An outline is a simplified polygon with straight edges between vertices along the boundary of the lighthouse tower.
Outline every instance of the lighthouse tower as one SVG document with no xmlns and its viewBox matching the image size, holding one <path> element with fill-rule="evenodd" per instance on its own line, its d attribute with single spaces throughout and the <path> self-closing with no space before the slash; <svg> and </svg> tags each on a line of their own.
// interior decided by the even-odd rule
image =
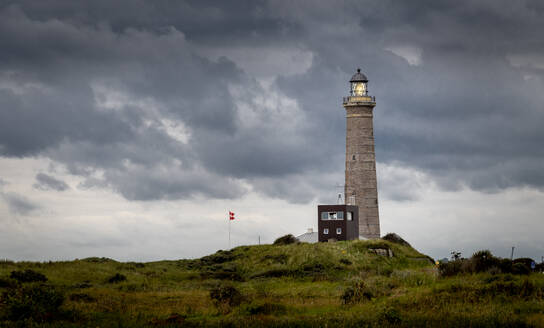
<svg viewBox="0 0 544 328">
<path fill-rule="evenodd" d="M 368 79 L 358 68 L 356 73 L 350 80 L 350 96 L 343 98 L 343 105 L 346 111 L 347 126 L 346 135 L 345 191 L 345 200 L 347 205 L 358 205 L 359 231 L 359 236 L 366 238 L 380 238 L 380 230 L 377 191 L 376 163 L 375 158 L 373 126 L 373 110 L 376 104 L 375 97 L 368 95 Z"/>
</svg>

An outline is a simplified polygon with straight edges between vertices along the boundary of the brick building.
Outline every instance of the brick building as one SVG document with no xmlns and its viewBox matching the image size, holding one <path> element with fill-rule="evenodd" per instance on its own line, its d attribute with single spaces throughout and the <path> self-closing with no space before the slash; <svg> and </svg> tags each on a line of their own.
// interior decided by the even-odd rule
<svg viewBox="0 0 544 328">
<path fill-rule="evenodd" d="M 358 210 L 357 206 L 347 205 L 318 205 L 318 241 L 321 242 L 347 240 L 359 239 L 359 229 Z"/>
</svg>

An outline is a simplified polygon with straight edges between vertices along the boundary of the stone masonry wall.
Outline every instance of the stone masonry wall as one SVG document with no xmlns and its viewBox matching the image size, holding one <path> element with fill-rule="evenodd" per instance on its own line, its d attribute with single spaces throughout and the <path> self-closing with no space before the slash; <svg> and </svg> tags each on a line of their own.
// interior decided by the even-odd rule
<svg viewBox="0 0 544 328">
<path fill-rule="evenodd" d="M 345 186 L 345 198 L 348 205 L 352 199 L 354 204 L 359 206 L 359 234 L 364 237 L 369 238 L 380 238 L 380 231 L 377 190 L 376 165 L 374 147 L 373 124 L 373 111 L 374 103 L 356 104 L 347 103 L 343 105 L 346 109 L 347 119 L 346 147 Z"/>
</svg>

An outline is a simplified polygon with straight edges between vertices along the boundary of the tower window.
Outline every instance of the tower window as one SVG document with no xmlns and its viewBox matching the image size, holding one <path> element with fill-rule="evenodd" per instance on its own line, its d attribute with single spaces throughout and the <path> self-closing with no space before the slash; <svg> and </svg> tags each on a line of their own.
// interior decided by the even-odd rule
<svg viewBox="0 0 544 328">
<path fill-rule="evenodd" d="M 352 218 L 353 214 L 352 212 L 347 212 L 347 219 L 348 221 L 352 221 L 353 217 Z"/>
<path fill-rule="evenodd" d="M 356 160 L 356 156 L 354 154 L 352 157 L 352 160 Z"/>
<path fill-rule="evenodd" d="M 324 228 L 323 233 L 323 234 L 328 235 L 329 233 L 329 229 L 328 228 Z"/>
</svg>

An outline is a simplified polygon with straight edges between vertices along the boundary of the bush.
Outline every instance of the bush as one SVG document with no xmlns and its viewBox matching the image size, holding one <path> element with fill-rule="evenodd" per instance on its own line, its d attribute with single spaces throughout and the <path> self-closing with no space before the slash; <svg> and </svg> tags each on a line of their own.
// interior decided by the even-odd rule
<svg viewBox="0 0 544 328">
<path fill-rule="evenodd" d="M 411 245 L 396 233 L 389 233 L 382 237 L 383 240 L 386 240 L 395 243 L 411 247 Z"/>
<path fill-rule="evenodd" d="M 342 258 L 341 260 L 340 258 L 340 263 L 344 264 L 345 265 L 350 265 L 353 263 L 348 259 Z"/>
<path fill-rule="evenodd" d="M 357 281 L 351 286 L 346 288 L 341 296 L 341 301 L 342 299 L 343 304 L 353 304 L 358 303 L 364 300 L 370 300 L 373 296 L 372 292 L 366 286 L 363 281 Z"/>
<path fill-rule="evenodd" d="M 117 273 L 111 277 L 106 281 L 109 283 L 118 283 L 124 281 L 128 280 L 127 279 L 125 275 L 118 273 Z"/>
<path fill-rule="evenodd" d="M 0 288 L 12 288 L 16 287 L 16 282 L 10 279 L 4 279 L 0 278 Z"/>
<path fill-rule="evenodd" d="M 87 294 L 83 293 L 73 293 L 75 294 L 71 294 L 69 298 L 71 301 L 78 302 L 87 302 L 87 303 L 96 301 L 97 300 L 93 297 Z"/>
<path fill-rule="evenodd" d="M 114 260 L 109 258 L 103 257 L 90 257 L 88 258 L 82 259 L 82 261 L 93 263 L 104 263 L 117 262 Z"/>
<path fill-rule="evenodd" d="M 227 262 L 233 261 L 236 257 L 232 251 L 226 251 L 220 250 L 213 254 L 200 258 L 200 264 L 203 265 L 208 265 L 221 264 Z"/>
<path fill-rule="evenodd" d="M 64 301 L 64 295 L 60 292 L 50 286 L 33 284 L 22 286 L 9 290 L 2 295 L 2 297 L 8 319 L 16 321 L 28 319 L 33 319 L 34 321 L 41 322 L 57 319 L 60 314 L 60 307 Z"/>
<path fill-rule="evenodd" d="M 512 266 L 512 272 L 513 274 L 524 275 L 528 275 L 531 271 L 530 267 L 527 267 L 524 263 L 520 262 L 516 263 L 515 262 Z"/>
<path fill-rule="evenodd" d="M 500 260 L 494 257 L 489 250 L 482 250 L 473 254 L 470 261 L 471 261 L 472 267 L 471 269 L 475 272 L 483 272 L 487 271 L 493 267 L 497 267 L 500 261 Z"/>
<path fill-rule="evenodd" d="M 502 273 L 512 273 L 512 261 L 509 259 L 499 259 L 497 264 Z"/>
<path fill-rule="evenodd" d="M 530 263 L 531 259 L 516 259 L 513 266 L 512 260 L 494 257 L 489 250 L 482 250 L 473 254 L 473 256 L 469 259 L 460 258 L 460 253 L 456 252 L 452 252 L 454 260 L 447 263 L 440 263 L 438 268 L 440 275 L 444 277 L 467 273 L 473 273 L 488 272 L 493 274 L 504 273 L 510 273 L 525 274 L 530 272 Z"/>
<path fill-rule="evenodd" d="M 398 311 L 394 308 L 389 307 L 385 309 L 381 312 L 380 316 L 382 320 L 387 322 L 390 324 L 399 324 L 401 321 L 401 317 Z"/>
<path fill-rule="evenodd" d="M 453 276 L 461 273 L 462 271 L 461 270 L 463 261 L 461 260 L 457 260 L 445 263 L 444 262 L 440 263 L 439 264 L 438 269 L 440 276 L 444 277 Z"/>
<path fill-rule="evenodd" d="M 277 303 L 272 303 L 266 302 L 264 303 L 251 304 L 246 307 L 246 309 L 247 313 L 251 315 L 261 315 L 282 314 L 286 313 L 287 309 L 285 305 Z"/>
<path fill-rule="evenodd" d="M 288 234 L 288 235 L 283 236 L 276 239 L 273 244 L 276 245 L 286 245 L 296 243 L 298 243 L 298 239 L 295 238 L 292 234 Z"/>
<path fill-rule="evenodd" d="M 38 272 L 28 269 L 27 269 L 23 271 L 12 271 L 9 277 L 21 283 L 36 282 L 46 282 L 48 278 L 44 275 Z"/>
<path fill-rule="evenodd" d="M 228 285 L 219 286 L 210 290 L 210 298 L 218 308 L 227 309 L 238 305 L 243 301 L 242 295 L 235 287 Z"/>
</svg>

